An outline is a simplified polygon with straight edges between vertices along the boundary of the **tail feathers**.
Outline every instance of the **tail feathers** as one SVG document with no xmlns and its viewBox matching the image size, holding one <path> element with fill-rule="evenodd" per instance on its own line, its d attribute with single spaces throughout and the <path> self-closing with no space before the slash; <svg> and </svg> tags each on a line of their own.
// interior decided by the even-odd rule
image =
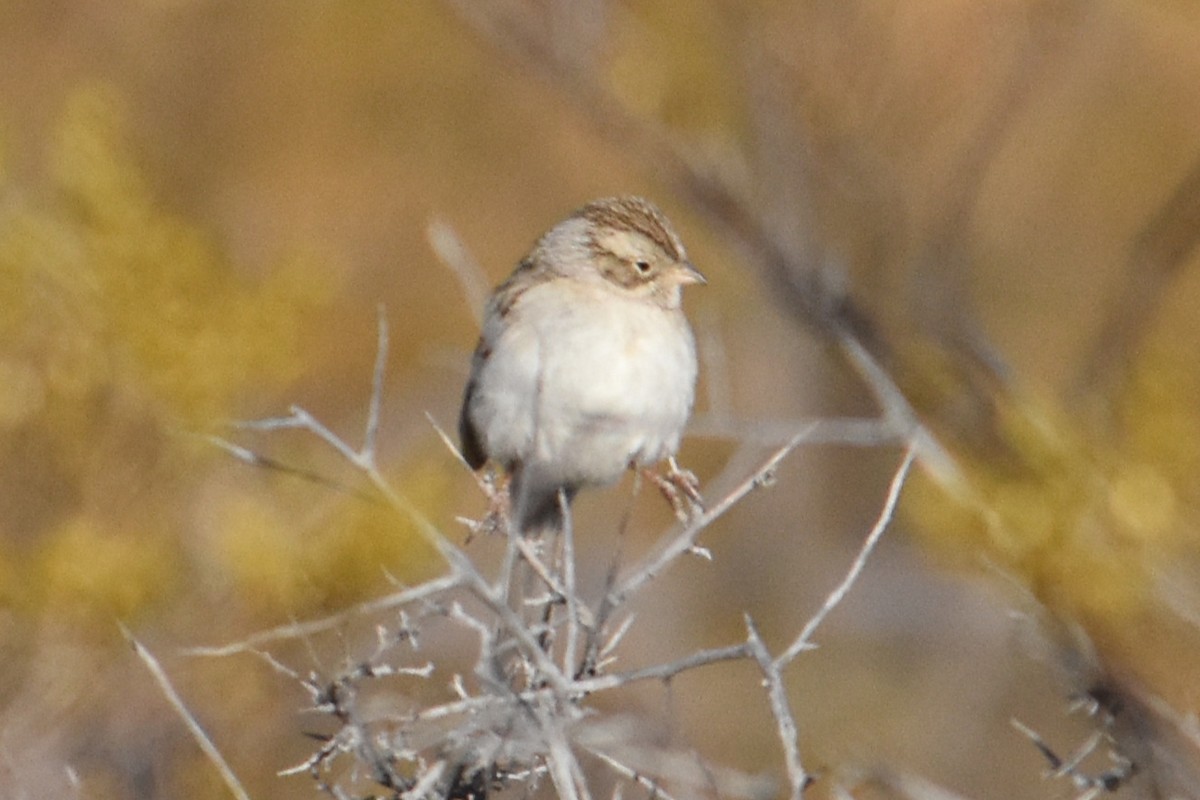
<svg viewBox="0 0 1200 800">
<path fill-rule="evenodd" d="M 571 503 L 577 491 L 575 487 L 550 485 L 534 480 L 518 471 L 513 476 L 510 487 L 515 528 L 525 537 L 539 537 L 548 534 L 562 531 L 564 524 L 563 511 L 559 496 L 560 491 L 564 493 L 568 512 Z"/>
</svg>

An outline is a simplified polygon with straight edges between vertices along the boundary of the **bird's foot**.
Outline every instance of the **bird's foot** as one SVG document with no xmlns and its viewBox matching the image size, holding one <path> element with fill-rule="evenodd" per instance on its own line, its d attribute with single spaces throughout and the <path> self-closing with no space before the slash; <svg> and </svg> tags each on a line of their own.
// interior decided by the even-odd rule
<svg viewBox="0 0 1200 800">
<path fill-rule="evenodd" d="M 679 466 L 674 457 L 669 457 L 666 474 L 661 474 L 648 468 L 643 469 L 643 473 L 651 483 L 655 485 L 671 505 L 673 512 L 680 522 L 687 523 L 704 512 L 704 501 L 699 489 L 699 480 L 694 473 Z"/>
<path fill-rule="evenodd" d="M 488 509 L 484 516 L 478 520 L 458 516 L 457 520 L 468 528 L 467 544 L 477 535 L 507 534 L 510 525 L 512 506 L 510 488 L 511 478 L 506 473 L 498 478 L 495 472 L 490 470 L 476 474 L 477 480 L 488 501 Z"/>
</svg>

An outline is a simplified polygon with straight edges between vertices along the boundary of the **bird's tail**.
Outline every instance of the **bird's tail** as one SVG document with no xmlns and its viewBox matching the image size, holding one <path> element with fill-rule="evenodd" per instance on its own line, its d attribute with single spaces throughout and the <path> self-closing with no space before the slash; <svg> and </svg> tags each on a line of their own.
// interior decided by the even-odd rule
<svg viewBox="0 0 1200 800">
<path fill-rule="evenodd" d="M 562 531 L 564 526 L 563 505 L 560 501 L 560 491 L 564 495 L 567 514 L 577 490 L 573 487 L 556 485 L 537 480 L 536 476 L 519 469 L 513 475 L 510 484 L 514 526 L 523 536 L 537 538 Z"/>
</svg>

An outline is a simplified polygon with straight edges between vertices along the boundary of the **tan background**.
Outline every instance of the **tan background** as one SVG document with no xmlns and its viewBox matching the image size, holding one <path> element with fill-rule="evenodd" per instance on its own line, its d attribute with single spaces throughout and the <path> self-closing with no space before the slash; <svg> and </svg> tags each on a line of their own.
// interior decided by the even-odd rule
<svg viewBox="0 0 1200 800">
<path fill-rule="evenodd" d="M 203 440 L 231 420 L 277 414 L 298 402 L 356 443 L 364 419 L 380 301 L 392 329 L 381 453 L 395 482 L 448 530 L 484 505 L 472 482 L 441 445 L 423 413 L 452 428 L 476 328 L 459 283 L 426 243 L 430 220 L 446 221 L 495 283 L 545 227 L 591 197 L 645 192 L 672 216 L 709 283 L 686 300 L 706 357 L 696 428 L 681 456 L 707 483 L 720 473 L 742 437 L 773 423 L 874 413 L 860 385 L 659 171 L 608 135 L 555 84 L 435 2 L 20 1 L 0 3 L 0 676 L 0 794 L 9 797 L 224 797 L 216 777 L 120 638 L 119 619 L 161 656 L 185 697 L 255 797 L 316 795 L 305 777 L 274 777 L 310 753 L 303 692 L 257 659 L 180 659 L 177 650 L 316 615 L 431 574 L 437 565 L 403 525 L 340 492 L 237 463 Z M 1200 154 L 1200 7 L 1188 2 L 665 2 L 614 4 L 593 54 L 598 83 L 637 118 L 656 121 L 753 195 L 804 175 L 814 203 L 800 233 L 836 256 L 854 295 L 894 345 L 906 389 L 964 462 L 990 516 L 923 483 L 849 600 L 789 676 L 807 765 L 830 777 L 878 768 L 917 773 L 969 798 L 1070 797 L 1069 786 L 1044 782 L 1042 757 L 1008 725 L 1015 715 L 1067 751 L 1092 729 L 1067 713 L 1067 693 L 1083 688 L 1027 617 L 1030 595 L 1091 633 L 1115 675 L 1182 714 L 1197 712 L 1195 509 L 1200 433 L 1196 271 L 1186 259 L 1164 281 L 1118 364 L 1101 345 L 1114 311 L 1142 278 L 1129 253 Z M 636 661 L 739 640 L 747 611 L 775 648 L 786 643 L 841 575 L 879 508 L 898 450 L 810 446 L 788 460 L 774 489 L 755 495 L 708 533 L 714 564 L 690 563 L 659 586 L 628 646 Z M 779 771 L 775 736 L 750 669 L 719 666 L 630 699 L 660 737 L 743 769 Z M 957 375 L 942 361 L 968 351 L 1007 365 L 996 432 L 957 405 Z M 237 434 L 237 440 L 353 487 L 354 473 L 300 435 Z M 588 562 L 601 565 L 626 485 L 580 501 Z M 588 43 L 554 4 L 511 4 L 507 13 L 537 13 L 563 42 Z M 644 547 L 669 523 L 665 507 L 643 496 L 633 530 Z M 769 70 L 776 131 L 774 141 L 754 113 Z M 299 671 L 317 668 L 302 646 L 278 654 Z M 337 641 L 319 644 L 330 663 L 343 656 Z"/>
</svg>

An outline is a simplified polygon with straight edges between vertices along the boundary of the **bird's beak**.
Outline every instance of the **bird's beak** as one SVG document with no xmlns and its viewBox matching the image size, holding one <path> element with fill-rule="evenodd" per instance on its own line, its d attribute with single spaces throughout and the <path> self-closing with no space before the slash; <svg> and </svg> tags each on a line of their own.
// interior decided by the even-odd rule
<svg viewBox="0 0 1200 800">
<path fill-rule="evenodd" d="M 688 261 L 684 261 L 678 265 L 677 276 L 677 280 L 680 285 L 695 284 L 704 285 L 708 282 L 704 275 Z"/>
</svg>

